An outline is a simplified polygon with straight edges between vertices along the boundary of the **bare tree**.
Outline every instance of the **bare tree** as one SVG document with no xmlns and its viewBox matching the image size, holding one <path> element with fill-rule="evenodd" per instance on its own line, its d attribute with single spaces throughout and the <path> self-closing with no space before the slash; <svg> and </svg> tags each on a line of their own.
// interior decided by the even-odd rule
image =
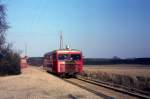
<svg viewBox="0 0 150 99">
<path fill-rule="evenodd" d="M 6 32 L 9 27 L 7 22 L 6 19 L 6 9 L 5 5 L 1 4 L 1 1 L 0 4 L 0 75 L 15 74 L 19 74 L 21 73 L 20 66 L 20 57 L 19 53 L 16 52 L 11 49 L 11 45 L 12 46 L 10 43 L 6 43 L 6 38 L 5 40 L 6 34 Z"/>
<path fill-rule="evenodd" d="M 1 4 L 0 5 L 0 52 L 4 46 L 5 42 L 5 38 L 6 34 L 5 33 L 9 26 L 8 25 L 6 19 L 6 10 L 5 5 Z"/>
</svg>

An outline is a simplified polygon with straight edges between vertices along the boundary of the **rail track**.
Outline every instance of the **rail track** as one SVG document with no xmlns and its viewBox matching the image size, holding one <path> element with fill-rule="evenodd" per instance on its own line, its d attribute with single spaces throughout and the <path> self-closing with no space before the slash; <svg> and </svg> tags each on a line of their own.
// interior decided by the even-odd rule
<svg viewBox="0 0 150 99">
<path fill-rule="evenodd" d="M 138 92 L 124 90 L 123 88 L 118 88 L 113 86 L 109 84 L 104 82 L 100 82 L 93 80 L 89 79 L 91 80 L 85 78 L 81 76 L 77 76 L 76 78 L 63 78 L 63 80 L 79 87 L 84 89 L 97 95 L 98 96 L 102 97 L 100 98 L 109 99 L 150 99 L 150 96 L 144 95 L 146 94 L 142 94 L 136 93 Z M 78 99 L 78 97 L 73 97 L 73 99 Z M 40 68 L 39 68 L 39 70 L 44 70 Z M 53 75 L 57 77 L 59 76 Z"/>
<path fill-rule="evenodd" d="M 92 80 L 86 79 L 80 76 L 76 77 L 78 78 L 66 78 L 62 79 L 65 80 L 65 81 L 75 85 L 79 87 L 87 90 L 105 99 L 150 99 L 150 97 L 146 95 L 137 93 L 132 91 L 133 92 L 125 90 L 121 88 L 117 88 L 104 83 L 99 82 Z"/>
</svg>

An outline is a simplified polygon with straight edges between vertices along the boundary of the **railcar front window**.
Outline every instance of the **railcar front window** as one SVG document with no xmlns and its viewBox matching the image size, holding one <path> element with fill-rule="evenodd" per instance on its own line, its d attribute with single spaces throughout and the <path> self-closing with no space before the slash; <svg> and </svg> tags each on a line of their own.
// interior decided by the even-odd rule
<svg viewBox="0 0 150 99">
<path fill-rule="evenodd" d="M 81 55 L 79 54 L 59 54 L 58 57 L 59 60 L 81 60 Z"/>
<path fill-rule="evenodd" d="M 71 54 L 71 58 L 74 60 L 80 60 L 81 59 L 81 55 L 79 54 Z"/>
<path fill-rule="evenodd" d="M 68 54 L 59 54 L 58 57 L 59 60 L 67 60 L 68 58 Z"/>
</svg>

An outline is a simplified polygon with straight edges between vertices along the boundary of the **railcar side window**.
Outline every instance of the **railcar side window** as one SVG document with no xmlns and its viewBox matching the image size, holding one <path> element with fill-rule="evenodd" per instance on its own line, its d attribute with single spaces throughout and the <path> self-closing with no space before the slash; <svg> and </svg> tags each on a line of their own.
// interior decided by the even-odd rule
<svg viewBox="0 0 150 99">
<path fill-rule="evenodd" d="M 50 57 L 49 55 L 48 55 L 46 55 L 46 59 L 48 59 L 49 61 Z"/>
<path fill-rule="evenodd" d="M 52 61 L 52 56 L 50 56 L 50 60 Z"/>
</svg>

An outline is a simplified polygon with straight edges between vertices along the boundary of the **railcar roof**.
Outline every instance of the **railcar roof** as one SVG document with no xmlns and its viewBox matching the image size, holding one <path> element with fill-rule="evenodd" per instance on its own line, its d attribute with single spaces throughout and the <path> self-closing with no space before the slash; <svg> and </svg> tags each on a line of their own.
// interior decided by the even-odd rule
<svg viewBox="0 0 150 99">
<path fill-rule="evenodd" d="M 74 49 L 67 50 L 65 49 L 60 49 L 58 50 L 54 50 L 43 55 L 45 55 L 50 54 L 55 52 L 68 51 L 73 51 L 82 52 L 80 50 Z"/>
</svg>

